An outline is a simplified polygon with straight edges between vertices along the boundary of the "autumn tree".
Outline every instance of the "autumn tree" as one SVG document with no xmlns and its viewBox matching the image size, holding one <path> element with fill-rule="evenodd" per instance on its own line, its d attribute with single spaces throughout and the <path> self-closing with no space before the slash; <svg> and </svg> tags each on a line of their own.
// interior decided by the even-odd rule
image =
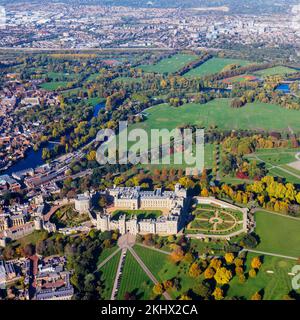
<svg viewBox="0 0 300 320">
<path fill-rule="evenodd" d="M 217 283 L 221 285 L 228 284 L 232 277 L 232 275 L 231 271 L 226 269 L 227 268 L 222 267 L 222 268 L 217 269 L 216 274 L 215 273 L 214 277 Z"/>
<path fill-rule="evenodd" d="M 224 294 L 222 289 L 218 287 L 217 287 L 212 294 L 215 298 L 216 300 L 220 300 L 224 299 Z"/>
<path fill-rule="evenodd" d="M 209 267 L 205 270 L 204 275 L 205 279 L 211 279 L 213 278 L 215 274 L 215 270 L 213 268 Z"/>
<path fill-rule="evenodd" d="M 259 257 L 254 257 L 251 262 L 251 267 L 254 269 L 260 269 L 260 268 L 262 264 Z"/>
<path fill-rule="evenodd" d="M 163 285 L 159 283 L 158 283 L 156 284 L 155 284 L 153 288 L 153 292 L 157 295 L 161 295 L 162 294 L 164 290 L 163 289 Z"/>
<path fill-rule="evenodd" d="M 256 273 L 255 269 L 251 269 L 249 272 L 249 276 L 252 278 L 255 278 L 257 273 Z"/>
<path fill-rule="evenodd" d="M 234 254 L 232 253 L 226 253 L 224 257 L 227 264 L 232 264 L 234 260 Z"/>
<path fill-rule="evenodd" d="M 262 300 L 262 296 L 257 292 L 251 296 L 251 300 Z"/>
<path fill-rule="evenodd" d="M 189 270 L 189 275 L 193 278 L 198 278 L 200 276 L 201 272 L 201 270 L 199 266 L 195 261 L 190 267 Z"/>
</svg>

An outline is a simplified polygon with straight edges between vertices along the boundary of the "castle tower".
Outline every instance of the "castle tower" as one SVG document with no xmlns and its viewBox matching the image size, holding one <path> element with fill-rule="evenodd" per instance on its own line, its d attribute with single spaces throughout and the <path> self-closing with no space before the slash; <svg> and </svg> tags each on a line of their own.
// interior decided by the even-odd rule
<svg viewBox="0 0 300 320">
<path fill-rule="evenodd" d="M 42 230 L 43 230 L 43 220 L 39 217 L 38 217 L 34 220 L 34 224 L 35 230 L 39 231 Z"/>
<path fill-rule="evenodd" d="M 122 235 L 126 233 L 127 229 L 126 231 L 126 216 L 124 215 L 120 217 L 118 223 L 119 221 L 119 229 L 121 235 L 122 233 Z"/>
<path fill-rule="evenodd" d="M 111 229 L 109 228 L 110 222 L 110 217 L 109 215 L 105 215 L 98 213 L 97 216 L 96 224 L 97 226 L 97 230 L 103 231 L 107 231 Z"/>
</svg>

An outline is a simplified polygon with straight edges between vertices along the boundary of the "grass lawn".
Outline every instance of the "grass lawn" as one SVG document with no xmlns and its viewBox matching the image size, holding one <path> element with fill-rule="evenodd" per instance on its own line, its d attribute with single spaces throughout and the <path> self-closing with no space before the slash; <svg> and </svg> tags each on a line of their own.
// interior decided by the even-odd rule
<svg viewBox="0 0 300 320">
<path fill-rule="evenodd" d="M 140 219 L 153 219 L 158 217 L 162 215 L 162 211 L 158 210 L 117 210 L 112 213 L 113 219 L 118 219 L 120 216 L 125 214 L 125 215 L 129 216 L 134 215 L 138 217 Z"/>
<path fill-rule="evenodd" d="M 61 72 L 48 72 L 47 75 L 50 79 L 59 81 L 64 78 L 66 78 L 71 79 L 71 80 L 76 78 L 79 75 L 73 74 L 72 74 Z"/>
<path fill-rule="evenodd" d="M 100 269 L 101 275 L 101 279 L 104 283 L 104 289 L 103 296 L 104 300 L 110 300 L 113 286 L 120 258 L 121 252 L 119 252 L 108 262 Z"/>
<path fill-rule="evenodd" d="M 273 169 L 269 169 L 269 174 L 275 177 L 283 178 L 288 182 L 295 184 L 299 184 L 299 178 L 282 170 L 279 168 L 271 168 Z M 292 170 L 289 171 L 292 172 Z M 299 176 L 299 173 L 298 174 Z"/>
<path fill-rule="evenodd" d="M 287 164 L 296 161 L 296 154 L 300 151 L 296 149 L 289 149 L 275 148 L 273 149 L 259 149 L 254 153 L 249 155 L 249 159 L 257 157 L 261 160 L 270 164 L 275 165 Z"/>
<path fill-rule="evenodd" d="M 240 284 L 235 276 L 229 284 L 229 289 L 226 296 L 232 297 L 236 296 L 239 297 L 243 297 L 249 300 L 255 292 L 263 291 L 263 300 L 281 300 L 283 296 L 289 293 L 292 289 L 291 284 L 292 276 L 288 275 L 291 271 L 296 262 L 289 260 L 275 257 L 267 256 L 263 256 L 262 259 L 263 263 L 261 268 L 255 278 L 248 278 L 244 284 Z M 250 270 L 250 266 L 252 258 L 258 255 L 254 254 L 250 253 L 247 255 L 246 266 L 246 273 Z M 267 271 L 272 271 L 275 273 L 271 274 L 267 273 Z"/>
<path fill-rule="evenodd" d="M 69 83 L 70 82 L 64 81 L 55 81 L 51 82 L 47 82 L 40 85 L 41 88 L 49 91 L 53 91 L 58 89 L 61 88 L 66 88 Z"/>
<path fill-rule="evenodd" d="M 19 244 L 22 246 L 26 246 L 24 245 L 31 244 L 36 245 L 36 244 L 39 240 L 47 238 L 47 232 L 45 231 L 34 231 L 34 232 L 13 242 L 15 244 Z"/>
<path fill-rule="evenodd" d="M 288 125 L 296 131 L 300 131 L 300 114 L 298 110 L 288 110 L 276 105 L 257 102 L 249 104 L 239 109 L 230 108 L 230 99 L 216 99 L 202 105 L 194 103 L 186 104 L 177 108 L 171 106 L 167 104 L 163 104 L 151 107 L 145 111 L 147 118 L 144 122 L 135 124 L 129 128 L 142 128 L 149 132 L 152 129 L 166 129 L 171 130 L 179 126 L 185 125 L 189 124 L 207 128 L 211 126 L 215 126 L 222 130 L 227 129 L 231 130 L 236 129 L 248 129 L 269 130 L 288 131 Z"/>
<path fill-rule="evenodd" d="M 275 67 L 266 69 L 255 72 L 255 75 L 264 76 L 262 77 L 277 75 L 283 75 L 296 73 L 297 71 L 294 69 L 282 66 L 277 66 Z"/>
<path fill-rule="evenodd" d="M 90 105 L 93 106 L 93 107 L 100 103 L 104 102 L 105 100 L 105 99 L 97 97 L 93 97 L 95 98 L 89 98 L 85 101 Z"/>
<path fill-rule="evenodd" d="M 116 246 L 114 246 L 110 248 L 106 248 L 103 250 L 102 251 L 99 256 L 97 264 L 98 265 L 102 262 L 113 253 L 119 248 Z"/>
<path fill-rule="evenodd" d="M 285 216 L 276 215 L 271 213 L 261 211 L 255 213 L 256 227 L 255 232 L 260 236 L 260 242 L 256 249 L 262 251 L 295 257 L 297 258 L 300 257 L 300 239 L 299 235 L 300 231 L 300 219 L 296 220 Z"/>
<path fill-rule="evenodd" d="M 187 64 L 197 59 L 197 55 L 180 54 L 176 54 L 169 58 L 163 59 L 157 63 L 153 65 L 142 65 L 138 67 L 138 68 L 143 70 L 144 72 L 153 73 L 168 73 L 168 74 L 176 72 Z"/>
<path fill-rule="evenodd" d="M 287 149 L 275 148 L 273 149 L 259 149 L 254 153 L 247 156 L 248 159 L 253 161 L 262 162 L 266 163 L 266 168 L 268 169 L 270 174 L 276 177 L 285 178 L 289 182 L 295 183 L 299 183 L 299 178 L 298 178 L 292 174 L 300 175 L 300 171 L 287 165 L 288 164 L 296 161 L 295 155 L 300 151 L 296 149 Z M 291 174 L 287 173 L 279 168 L 282 168 L 289 171 Z"/>
<path fill-rule="evenodd" d="M 201 65 L 191 70 L 187 73 L 184 75 L 187 77 L 200 77 L 204 76 L 221 72 L 225 67 L 234 64 L 241 66 L 245 66 L 249 64 L 251 64 L 251 62 L 245 60 L 237 59 L 216 58 L 212 58 Z"/>
<path fill-rule="evenodd" d="M 226 241 L 220 240 L 208 240 L 190 239 L 190 243 L 191 247 L 192 248 L 199 254 L 197 255 L 201 255 L 205 253 L 212 255 L 222 255 L 225 253 L 224 249 Z"/>
<path fill-rule="evenodd" d="M 74 89 L 69 89 L 61 91 L 62 96 L 66 97 L 70 97 L 74 95 L 78 96 L 81 91 L 83 92 L 87 92 L 87 89 L 81 88 L 72 88 Z"/>
<path fill-rule="evenodd" d="M 117 300 L 123 300 L 126 292 L 135 293 L 138 300 L 148 300 L 154 297 L 152 290 L 154 284 L 152 282 L 129 251 L 127 251 L 124 265 L 123 270 L 121 277 L 121 281 L 117 296 Z"/>
<path fill-rule="evenodd" d="M 179 279 L 181 286 L 180 291 L 171 290 L 169 293 L 174 299 L 180 296 L 182 293 L 187 291 L 192 288 L 195 284 L 195 280 L 187 275 L 189 266 L 187 263 L 181 262 L 178 266 L 169 260 L 169 256 L 165 254 L 149 249 L 137 245 L 133 248 L 156 278 L 160 282 L 167 280 L 173 279 L 175 277 Z"/>
</svg>

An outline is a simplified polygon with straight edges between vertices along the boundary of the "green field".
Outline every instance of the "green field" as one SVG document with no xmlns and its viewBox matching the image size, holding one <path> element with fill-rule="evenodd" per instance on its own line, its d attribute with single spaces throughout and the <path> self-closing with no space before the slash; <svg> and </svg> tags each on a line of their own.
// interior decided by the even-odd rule
<svg viewBox="0 0 300 320">
<path fill-rule="evenodd" d="M 180 291 L 172 290 L 169 293 L 174 299 L 180 296 L 184 292 L 186 292 L 190 289 L 195 285 L 195 280 L 187 275 L 189 266 L 187 263 L 181 262 L 179 266 L 170 261 L 168 255 L 149 249 L 137 245 L 133 248 L 159 282 L 172 279 L 176 276 L 180 281 L 181 287 Z"/>
<path fill-rule="evenodd" d="M 128 251 L 126 255 L 125 261 L 121 278 L 121 281 L 117 296 L 117 300 L 123 300 L 126 292 L 134 293 L 138 300 L 149 300 L 153 296 L 152 289 L 154 284 L 152 282 L 129 251 Z"/>
<path fill-rule="evenodd" d="M 62 81 L 54 81 L 52 82 L 47 82 L 40 85 L 41 88 L 49 91 L 52 91 L 63 88 L 66 88 L 69 83 L 70 82 Z"/>
<path fill-rule="evenodd" d="M 256 227 L 255 231 L 260 238 L 260 242 L 256 249 L 260 251 L 263 251 L 287 256 L 291 256 L 296 258 L 300 257 L 300 239 L 299 235 L 300 231 L 300 220 L 293 219 L 287 216 L 282 215 L 277 215 L 270 213 L 261 211 L 255 213 Z"/>
<path fill-rule="evenodd" d="M 168 73 L 168 74 L 176 72 L 187 64 L 197 59 L 197 55 L 180 54 L 176 54 L 169 58 L 163 59 L 157 63 L 152 65 L 142 65 L 137 68 L 141 68 L 144 72 L 153 73 Z"/>
<path fill-rule="evenodd" d="M 104 285 L 104 291 L 102 297 L 103 295 L 104 300 L 110 300 L 111 296 L 111 294 L 117 270 L 119 261 L 120 260 L 121 252 L 118 252 L 117 254 L 100 269 L 101 275 L 101 280 L 103 281 Z"/>
<path fill-rule="evenodd" d="M 251 62 L 239 59 L 234 59 L 216 58 L 212 58 L 201 65 L 191 70 L 187 73 L 184 75 L 187 77 L 200 77 L 204 76 L 221 72 L 225 67 L 234 64 L 241 66 L 244 66 L 250 64 Z"/>
<path fill-rule="evenodd" d="M 97 264 L 98 265 L 102 262 L 113 253 L 117 250 L 118 250 L 118 247 L 116 246 L 114 246 L 110 248 L 106 248 L 102 250 L 99 256 Z"/>
<path fill-rule="evenodd" d="M 177 127 L 189 124 L 207 128 L 211 126 L 215 126 L 222 130 L 226 129 L 230 130 L 237 129 L 276 130 L 283 131 L 288 131 L 289 126 L 296 131 L 300 130 L 300 112 L 297 110 L 288 110 L 276 105 L 257 102 L 249 104 L 241 108 L 237 109 L 231 108 L 229 99 L 215 99 L 204 105 L 193 103 L 186 104 L 180 107 L 176 108 L 166 104 L 157 105 L 146 110 L 147 118 L 144 122 L 133 125 L 131 128 L 142 128 L 149 132 L 152 129 L 161 129 L 165 128 L 171 130 Z"/>
<path fill-rule="evenodd" d="M 287 165 L 288 164 L 296 161 L 296 154 L 300 151 L 296 149 L 289 149 L 275 148 L 273 149 L 259 149 L 254 153 L 247 156 L 248 159 L 251 160 L 265 163 L 266 167 L 269 171 L 269 175 L 270 174 L 276 177 L 284 178 L 288 181 L 292 183 L 299 183 L 299 178 L 296 176 L 300 176 L 300 171 Z M 284 170 L 279 169 L 283 168 Z"/>
<path fill-rule="evenodd" d="M 294 69 L 282 66 L 278 66 L 271 68 L 262 70 L 255 72 L 255 75 L 266 77 L 266 76 L 281 75 L 292 74 L 298 72 Z"/>
<path fill-rule="evenodd" d="M 47 75 L 50 79 L 59 81 L 64 78 L 70 79 L 71 80 L 76 78 L 77 76 L 76 74 L 72 74 L 61 72 L 48 72 Z"/>
<path fill-rule="evenodd" d="M 271 164 L 274 165 L 278 165 L 287 164 L 296 161 L 296 154 L 300 151 L 296 149 L 274 148 L 272 149 L 259 149 L 254 153 L 249 155 L 248 157 L 249 159 L 253 159 L 258 158 L 258 159 Z"/>
<path fill-rule="evenodd" d="M 262 259 L 263 263 L 261 268 L 255 278 L 248 278 L 244 284 L 240 284 L 235 276 L 229 284 L 229 288 L 227 295 L 231 297 L 243 297 L 249 300 L 253 294 L 262 290 L 263 290 L 263 300 L 281 300 L 283 296 L 289 293 L 292 289 L 291 282 L 292 276 L 287 274 L 291 272 L 291 271 L 296 262 L 289 260 L 275 257 L 267 256 L 263 256 Z M 250 266 L 252 258 L 258 255 L 254 254 L 250 253 L 247 255 L 246 268 L 246 273 L 250 270 Z M 273 271 L 273 274 L 267 273 L 267 271 Z"/>
</svg>

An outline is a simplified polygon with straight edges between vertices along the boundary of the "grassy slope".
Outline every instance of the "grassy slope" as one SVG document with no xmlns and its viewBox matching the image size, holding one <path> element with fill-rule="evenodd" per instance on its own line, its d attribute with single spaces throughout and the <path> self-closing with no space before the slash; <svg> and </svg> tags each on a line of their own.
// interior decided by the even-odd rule
<svg viewBox="0 0 300 320">
<path fill-rule="evenodd" d="M 290 260 L 275 257 L 267 256 L 262 257 L 263 264 L 255 279 L 250 278 L 243 284 L 239 284 L 237 277 L 233 278 L 229 285 L 229 289 L 227 295 L 231 297 L 236 296 L 245 298 L 250 299 L 253 294 L 262 290 L 264 291 L 263 298 L 265 300 L 280 300 L 285 295 L 292 289 L 291 285 L 291 281 L 292 277 L 288 274 L 296 263 Z M 250 271 L 250 266 L 252 258 L 258 255 L 252 254 L 248 254 L 247 258 L 246 267 L 247 265 L 246 272 Z M 268 274 L 266 271 L 270 270 L 274 272 L 273 274 Z"/>
<path fill-rule="evenodd" d="M 275 215 L 270 213 L 264 212 L 256 212 L 255 215 L 256 224 L 256 228 L 255 232 L 259 235 L 260 239 L 260 243 L 256 249 L 262 251 L 296 257 L 296 258 L 300 256 L 300 239 L 299 235 L 300 229 L 300 220 L 291 219 L 285 216 Z"/>
<path fill-rule="evenodd" d="M 236 64 L 242 66 L 244 66 L 251 63 L 248 61 L 237 59 L 232 59 L 216 58 L 212 58 L 203 64 L 198 67 L 191 70 L 187 73 L 184 75 L 187 77 L 195 77 L 218 73 L 222 71 L 225 67 L 232 64 Z"/>
<path fill-rule="evenodd" d="M 255 72 L 256 75 L 265 76 L 279 75 L 292 74 L 297 72 L 297 71 L 291 68 L 286 67 L 282 66 L 279 66 L 271 68 L 263 70 L 262 70 Z"/>
<path fill-rule="evenodd" d="M 148 277 L 137 262 L 130 252 L 128 250 L 125 260 L 124 268 L 122 273 L 120 287 L 118 293 L 118 300 L 123 300 L 126 292 L 134 292 L 139 300 L 147 300 L 151 298 L 153 285 L 152 281 Z"/>
<path fill-rule="evenodd" d="M 177 54 L 169 58 L 164 59 L 153 65 L 144 65 L 138 66 L 145 72 L 166 73 L 173 73 L 177 71 L 190 62 L 191 62 L 197 59 L 197 56 L 193 55 L 181 54 Z"/>
<path fill-rule="evenodd" d="M 117 270 L 118 265 L 120 258 L 121 252 L 119 252 L 108 262 L 99 270 L 102 272 L 101 279 L 104 283 L 104 290 L 103 297 L 105 300 L 109 300 L 111 298 L 111 294 L 114 281 Z"/>
<path fill-rule="evenodd" d="M 221 129 L 254 129 L 277 130 L 283 130 L 287 131 L 289 126 L 296 131 L 300 129 L 300 114 L 298 110 L 287 110 L 277 105 L 267 104 L 257 102 L 249 104 L 239 109 L 230 108 L 230 99 L 216 99 L 204 105 L 190 103 L 177 108 L 164 104 L 155 106 L 147 110 L 148 119 L 142 123 L 136 124 L 131 128 L 142 128 L 148 131 L 150 128 L 160 129 L 165 128 L 170 130 L 185 124 L 195 124 L 199 126 L 209 127 L 211 125 L 215 125 Z"/>
<path fill-rule="evenodd" d="M 182 262 L 179 266 L 176 265 L 170 261 L 168 255 L 161 253 L 155 251 L 151 249 L 147 249 L 143 247 L 137 245 L 133 248 L 149 269 L 157 279 L 157 280 L 161 282 L 165 280 L 173 279 L 175 277 L 179 277 L 182 288 L 179 292 L 174 290 L 169 292 L 174 299 L 179 296 L 184 292 L 188 291 L 189 289 L 193 287 L 195 280 L 187 275 L 188 265 Z"/>
</svg>

